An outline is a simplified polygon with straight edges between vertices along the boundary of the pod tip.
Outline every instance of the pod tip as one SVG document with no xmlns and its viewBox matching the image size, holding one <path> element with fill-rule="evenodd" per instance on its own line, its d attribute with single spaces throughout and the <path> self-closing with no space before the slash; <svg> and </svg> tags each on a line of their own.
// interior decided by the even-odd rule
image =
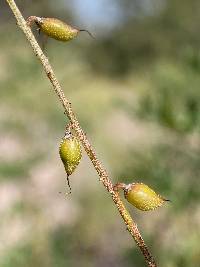
<svg viewBox="0 0 200 267">
<path fill-rule="evenodd" d="M 92 33 L 87 30 L 83 29 L 80 29 L 79 32 L 87 32 L 90 36 L 90 38 L 91 36 L 94 40 L 95 38 Z"/>
</svg>

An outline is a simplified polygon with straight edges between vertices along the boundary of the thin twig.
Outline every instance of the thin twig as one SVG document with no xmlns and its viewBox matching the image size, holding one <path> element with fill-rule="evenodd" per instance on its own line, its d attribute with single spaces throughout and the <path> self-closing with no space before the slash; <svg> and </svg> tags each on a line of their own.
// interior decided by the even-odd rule
<svg viewBox="0 0 200 267">
<path fill-rule="evenodd" d="M 44 54 L 37 42 L 30 28 L 28 27 L 26 22 L 21 13 L 16 5 L 14 0 L 6 0 L 12 11 L 17 21 L 18 26 L 19 26 L 26 36 L 34 51 L 34 52 L 40 61 L 49 79 L 53 86 L 54 90 L 63 106 L 66 114 L 69 120 L 73 125 L 73 129 L 80 140 L 87 154 L 94 166 L 100 178 L 100 180 L 110 194 L 122 217 L 126 225 L 128 230 L 133 238 L 140 249 L 145 258 L 147 265 L 151 267 L 155 267 L 157 266 L 154 259 L 144 241 L 137 227 L 137 225 L 132 219 L 129 213 L 126 209 L 119 196 L 118 193 L 113 190 L 113 186 L 111 180 L 110 180 L 106 171 L 97 157 L 95 152 L 87 138 L 78 121 L 71 107 L 71 104 L 66 98 L 47 58 Z"/>
</svg>

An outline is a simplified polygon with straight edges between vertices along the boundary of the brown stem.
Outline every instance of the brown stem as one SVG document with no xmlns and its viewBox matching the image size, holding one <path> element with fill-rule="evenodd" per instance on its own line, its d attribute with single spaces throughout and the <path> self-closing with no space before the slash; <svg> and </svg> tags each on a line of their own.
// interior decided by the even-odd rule
<svg viewBox="0 0 200 267">
<path fill-rule="evenodd" d="M 17 21 L 18 25 L 22 30 L 26 36 L 34 51 L 34 52 L 40 61 L 54 89 L 54 90 L 63 106 L 66 114 L 70 122 L 72 123 L 74 131 L 80 140 L 87 154 L 94 166 L 99 176 L 101 181 L 110 194 L 129 231 L 145 258 L 147 265 L 151 267 L 155 267 L 157 266 L 154 259 L 144 241 L 137 227 L 137 225 L 132 219 L 129 213 L 126 209 L 117 192 L 114 191 L 112 183 L 108 176 L 106 171 L 97 157 L 95 152 L 87 138 L 78 121 L 71 107 L 71 103 L 67 100 L 61 87 L 46 56 L 44 54 L 37 42 L 30 28 L 28 27 L 26 22 L 21 13 L 16 5 L 14 0 L 6 0 L 12 11 Z"/>
</svg>

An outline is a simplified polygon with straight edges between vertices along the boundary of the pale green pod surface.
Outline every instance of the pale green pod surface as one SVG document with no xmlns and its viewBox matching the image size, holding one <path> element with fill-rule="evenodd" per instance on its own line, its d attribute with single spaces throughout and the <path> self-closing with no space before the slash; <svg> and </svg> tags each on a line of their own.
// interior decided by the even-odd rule
<svg viewBox="0 0 200 267">
<path fill-rule="evenodd" d="M 124 188 L 124 193 L 125 197 L 128 201 L 129 202 L 137 208 L 143 211 L 148 211 L 153 210 L 163 205 L 164 201 L 169 201 L 165 199 L 158 194 L 146 185 L 142 183 L 134 183 L 126 186 L 125 190 Z"/>
<path fill-rule="evenodd" d="M 72 174 L 78 165 L 80 161 L 82 156 L 81 147 L 79 140 L 74 136 L 70 135 L 64 137 L 61 142 L 59 149 L 59 153 L 62 161 L 64 165 L 66 172 L 68 176 Z"/>
<path fill-rule="evenodd" d="M 74 39 L 77 35 L 79 31 L 78 29 L 73 28 L 69 25 L 65 23 L 58 19 L 54 18 L 39 18 L 37 21 L 37 23 L 41 31 L 50 37 L 61 41 L 68 41 Z"/>
</svg>

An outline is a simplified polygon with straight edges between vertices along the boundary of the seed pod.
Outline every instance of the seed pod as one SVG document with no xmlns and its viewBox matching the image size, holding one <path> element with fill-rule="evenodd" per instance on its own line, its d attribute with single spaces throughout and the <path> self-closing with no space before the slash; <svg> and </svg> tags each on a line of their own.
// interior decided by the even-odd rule
<svg viewBox="0 0 200 267">
<path fill-rule="evenodd" d="M 70 189 L 70 194 L 71 192 L 71 188 L 69 182 L 68 176 L 69 176 L 73 173 L 80 162 L 82 156 L 81 147 L 79 140 L 69 132 L 66 132 L 66 133 L 62 140 L 60 144 L 59 151 L 60 157 L 64 165 L 67 176 L 68 185 Z"/>
<path fill-rule="evenodd" d="M 128 202 L 129 202 L 137 208 L 143 211 L 148 211 L 153 210 L 161 206 L 162 206 L 165 201 L 169 201 L 158 194 L 146 185 L 142 183 L 131 183 L 133 184 L 126 185 L 126 187 L 122 189 L 124 189 L 124 195 Z"/>
<path fill-rule="evenodd" d="M 42 18 L 34 16 L 30 16 L 27 20 L 28 27 L 29 25 L 30 27 L 32 23 L 35 22 L 39 28 L 40 32 L 41 31 L 48 36 L 57 40 L 67 42 L 65 41 L 69 41 L 73 39 L 77 36 L 79 32 L 84 31 L 86 31 L 89 35 L 93 37 L 91 33 L 89 31 L 85 30 L 81 30 L 74 28 L 71 26 L 58 19 L 54 18 Z"/>
</svg>

